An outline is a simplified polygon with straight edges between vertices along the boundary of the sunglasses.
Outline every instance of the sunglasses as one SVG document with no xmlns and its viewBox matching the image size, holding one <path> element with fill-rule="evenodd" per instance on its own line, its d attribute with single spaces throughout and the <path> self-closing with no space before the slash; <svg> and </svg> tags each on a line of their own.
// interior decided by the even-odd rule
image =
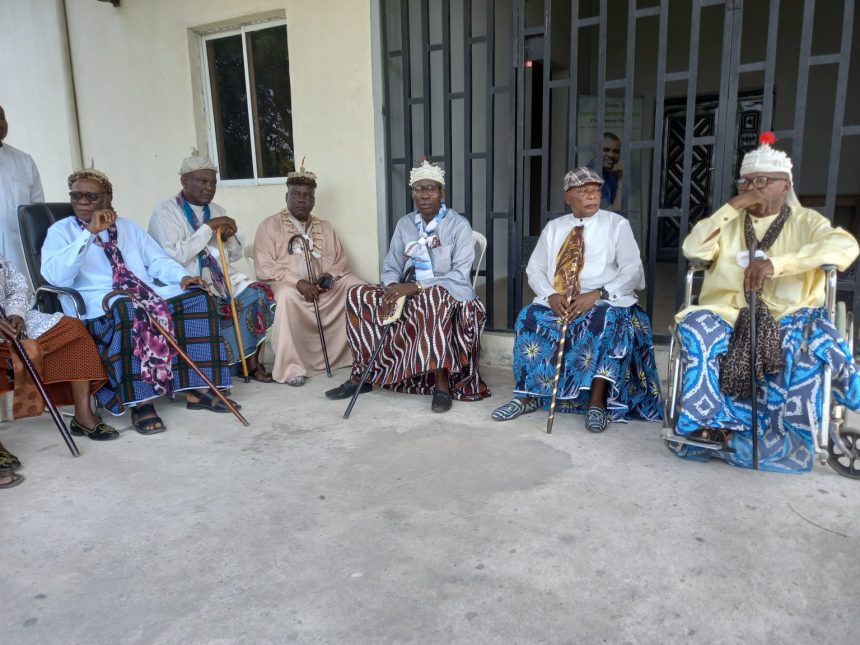
<svg viewBox="0 0 860 645">
<path fill-rule="evenodd" d="M 85 197 L 88 201 L 93 202 L 97 200 L 100 196 L 106 194 L 106 191 L 96 193 L 94 192 L 90 192 L 72 191 L 68 193 L 71 200 L 75 202 L 79 201 Z"/>
</svg>

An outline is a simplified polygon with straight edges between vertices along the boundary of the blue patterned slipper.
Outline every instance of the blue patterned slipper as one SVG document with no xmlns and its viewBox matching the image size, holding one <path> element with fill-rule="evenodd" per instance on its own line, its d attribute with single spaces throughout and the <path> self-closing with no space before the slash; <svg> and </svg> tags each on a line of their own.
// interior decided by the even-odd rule
<svg viewBox="0 0 860 645">
<path fill-rule="evenodd" d="M 608 419 L 605 409 L 598 407 L 589 407 L 586 412 L 585 428 L 592 433 L 600 433 L 604 431 L 608 424 Z"/>
<path fill-rule="evenodd" d="M 527 404 L 522 403 L 523 399 L 516 398 L 494 410 L 492 414 L 492 418 L 497 421 L 506 421 L 515 419 L 521 415 L 533 412 L 537 410 L 539 406 L 538 400 L 534 398 L 529 399 Z"/>
</svg>

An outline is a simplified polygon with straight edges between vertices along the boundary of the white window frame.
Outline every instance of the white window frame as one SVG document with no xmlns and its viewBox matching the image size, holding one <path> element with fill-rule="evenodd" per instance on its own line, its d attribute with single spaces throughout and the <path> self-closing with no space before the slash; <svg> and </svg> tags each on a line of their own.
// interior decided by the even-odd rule
<svg viewBox="0 0 860 645">
<path fill-rule="evenodd" d="M 229 179 L 219 180 L 219 186 L 227 187 L 234 186 L 248 186 L 277 185 L 285 183 L 286 177 L 276 177 L 262 178 L 258 176 L 255 128 L 250 89 L 246 33 L 281 26 L 286 29 L 286 19 L 278 19 L 218 31 L 202 36 L 200 40 L 200 46 L 205 94 L 204 99 L 204 107 L 208 124 L 210 157 L 219 168 L 221 164 L 218 155 L 217 136 L 214 117 L 214 107 L 212 103 L 212 95 L 211 78 L 207 48 L 207 41 L 238 35 L 242 36 L 242 45 L 248 119 L 251 144 L 252 165 L 254 177 L 246 179 Z"/>
</svg>

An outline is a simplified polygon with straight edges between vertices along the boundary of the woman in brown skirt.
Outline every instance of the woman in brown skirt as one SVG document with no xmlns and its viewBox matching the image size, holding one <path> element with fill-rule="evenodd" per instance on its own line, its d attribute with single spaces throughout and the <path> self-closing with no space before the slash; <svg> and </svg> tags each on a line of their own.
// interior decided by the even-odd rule
<svg viewBox="0 0 860 645">
<path fill-rule="evenodd" d="M 0 392 L 13 391 L 13 418 L 41 415 L 46 407 L 17 353 L 8 341 L 13 336 L 19 337 L 41 378 L 51 399 L 57 406 L 74 405 L 75 413 L 70 424 L 72 434 L 100 441 L 118 438 L 118 432 L 92 413 L 89 396 L 108 380 L 92 337 L 80 321 L 60 313 L 46 314 L 31 309 L 31 292 L 23 275 L 4 257 L 0 255 L 0 385 Z M 0 488 L 8 488 L 22 482 L 24 477 L 13 472 L 21 465 L 19 460 L 0 443 Z"/>
</svg>

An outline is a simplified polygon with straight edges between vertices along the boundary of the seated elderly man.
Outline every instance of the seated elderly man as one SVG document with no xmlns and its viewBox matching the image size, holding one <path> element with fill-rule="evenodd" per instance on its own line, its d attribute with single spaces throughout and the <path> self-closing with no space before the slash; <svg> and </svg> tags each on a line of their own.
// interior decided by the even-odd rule
<svg viewBox="0 0 860 645">
<path fill-rule="evenodd" d="M 321 373 L 326 368 L 315 316 L 318 311 L 331 369 L 335 369 L 352 364 L 344 323 L 345 301 L 348 288 L 365 282 L 351 273 L 346 253 L 331 224 L 313 214 L 317 184 L 317 176 L 301 167 L 299 171 L 289 172 L 287 180 L 286 208 L 265 219 L 257 229 L 254 247 L 255 269 L 259 279 L 268 281 L 276 299 L 277 305 L 271 340 L 275 356 L 273 374 L 274 380 L 293 386 L 303 386 L 307 377 Z M 309 257 L 304 254 L 305 243 L 310 253 Z M 315 276 L 308 276 L 308 265 Z"/>
<path fill-rule="evenodd" d="M 563 320 L 569 321 L 557 391 L 557 411 L 585 413 L 585 429 L 596 433 L 603 432 L 609 422 L 633 418 L 656 421 L 662 417 L 651 330 L 646 313 L 639 307 L 635 290 L 645 287 L 640 253 L 629 222 L 618 214 L 600 209 L 602 178 L 595 170 L 583 166 L 566 173 L 564 180 L 564 198 L 572 213 L 548 222 L 527 265 L 528 282 L 537 297 L 518 314 L 514 350 L 514 399 L 493 411 L 494 420 L 507 421 L 550 404 Z"/>
<path fill-rule="evenodd" d="M 86 304 L 85 322 L 108 369 L 109 383 L 95 393 L 99 402 L 115 415 L 122 414 L 125 407 L 132 407 L 132 422 L 140 434 L 160 433 L 166 428 L 150 400 L 162 396 L 172 397 L 175 391 L 185 391 L 188 409 L 204 409 L 216 412 L 230 412 L 227 407 L 205 388 L 205 383 L 177 354 L 150 322 L 146 312 L 172 333 L 185 352 L 218 387 L 230 387 L 231 381 L 217 314 L 204 289 L 186 290 L 193 285 L 204 286 L 201 277 L 188 275 L 184 268 L 166 255 L 159 245 L 131 220 L 118 217 L 112 207 L 112 184 L 104 174 L 93 168 L 74 172 L 68 179 L 73 216 L 58 221 L 49 228 L 42 250 L 41 274 L 53 285 L 76 288 Z M 117 288 L 132 293 L 134 301 L 128 297 L 114 298 L 107 315 L 102 308 L 103 297 Z M 63 297 L 63 307 L 67 313 L 74 314 L 74 309 Z"/>
<path fill-rule="evenodd" d="M 817 418 L 821 420 L 822 368 L 826 362 L 833 367 L 834 399 L 855 410 L 860 408 L 860 381 L 847 347 L 823 312 L 825 277 L 819 266 L 832 263 L 844 271 L 858 255 L 858 244 L 851 234 L 833 227 L 823 215 L 801 206 L 793 190 L 790 157 L 773 147 L 773 133 L 764 133 L 761 146 L 745 155 L 737 182 L 738 194 L 711 216 L 697 223 L 682 245 L 685 257 L 710 262 L 697 304 L 677 314 L 682 348 L 683 377 L 677 433 L 721 447 L 719 451 L 669 444 L 681 456 L 704 460 L 714 455 L 735 466 L 752 467 L 750 333 L 751 314 L 747 304 L 752 290 L 758 293 L 756 320 L 759 450 L 759 467 L 764 470 L 794 472 L 812 469 L 814 448 L 807 408 L 814 406 Z M 748 249 L 758 247 L 751 261 Z"/>
<path fill-rule="evenodd" d="M 444 413 L 452 407 L 452 398 L 464 401 L 480 400 L 491 394 L 479 374 L 480 339 L 486 319 L 485 309 L 472 288 L 470 273 L 474 258 L 474 241 L 471 227 L 466 219 L 444 204 L 444 171 L 426 161 L 410 173 L 410 184 L 416 210 L 403 216 L 398 222 L 385 260 L 381 277 L 382 287 L 367 285 L 353 287 L 347 295 L 347 331 L 353 355 L 352 378 L 326 394 L 329 399 L 344 399 L 352 396 L 371 353 L 384 336 L 382 321 L 402 296 L 406 298 L 401 319 L 385 337 L 386 341 L 371 369 L 362 391 L 370 391 L 370 382 L 394 391 L 432 395 L 431 410 Z M 407 261 L 414 267 L 415 282 L 404 282 Z"/>
<path fill-rule="evenodd" d="M 177 195 L 158 204 L 151 215 L 148 232 L 170 257 L 182 264 L 187 275 L 202 277 L 215 297 L 220 315 L 221 331 L 230 365 L 241 363 L 240 348 L 244 350 L 249 376 L 258 382 L 273 382 L 259 358 L 259 354 L 274 319 L 274 299 L 270 288 L 265 283 L 255 282 L 233 267 L 229 266 L 229 275 L 225 275 L 215 232 L 220 229 L 224 248 L 231 263 L 243 258 L 244 238 L 239 231 L 235 220 L 227 216 L 224 209 L 212 201 L 216 192 L 217 168 L 208 157 L 200 156 L 195 148 L 190 157 L 183 160 L 179 173 L 182 188 Z M 237 330 L 231 313 L 230 294 L 227 283 L 230 279 L 241 339 L 237 339 Z"/>
</svg>

